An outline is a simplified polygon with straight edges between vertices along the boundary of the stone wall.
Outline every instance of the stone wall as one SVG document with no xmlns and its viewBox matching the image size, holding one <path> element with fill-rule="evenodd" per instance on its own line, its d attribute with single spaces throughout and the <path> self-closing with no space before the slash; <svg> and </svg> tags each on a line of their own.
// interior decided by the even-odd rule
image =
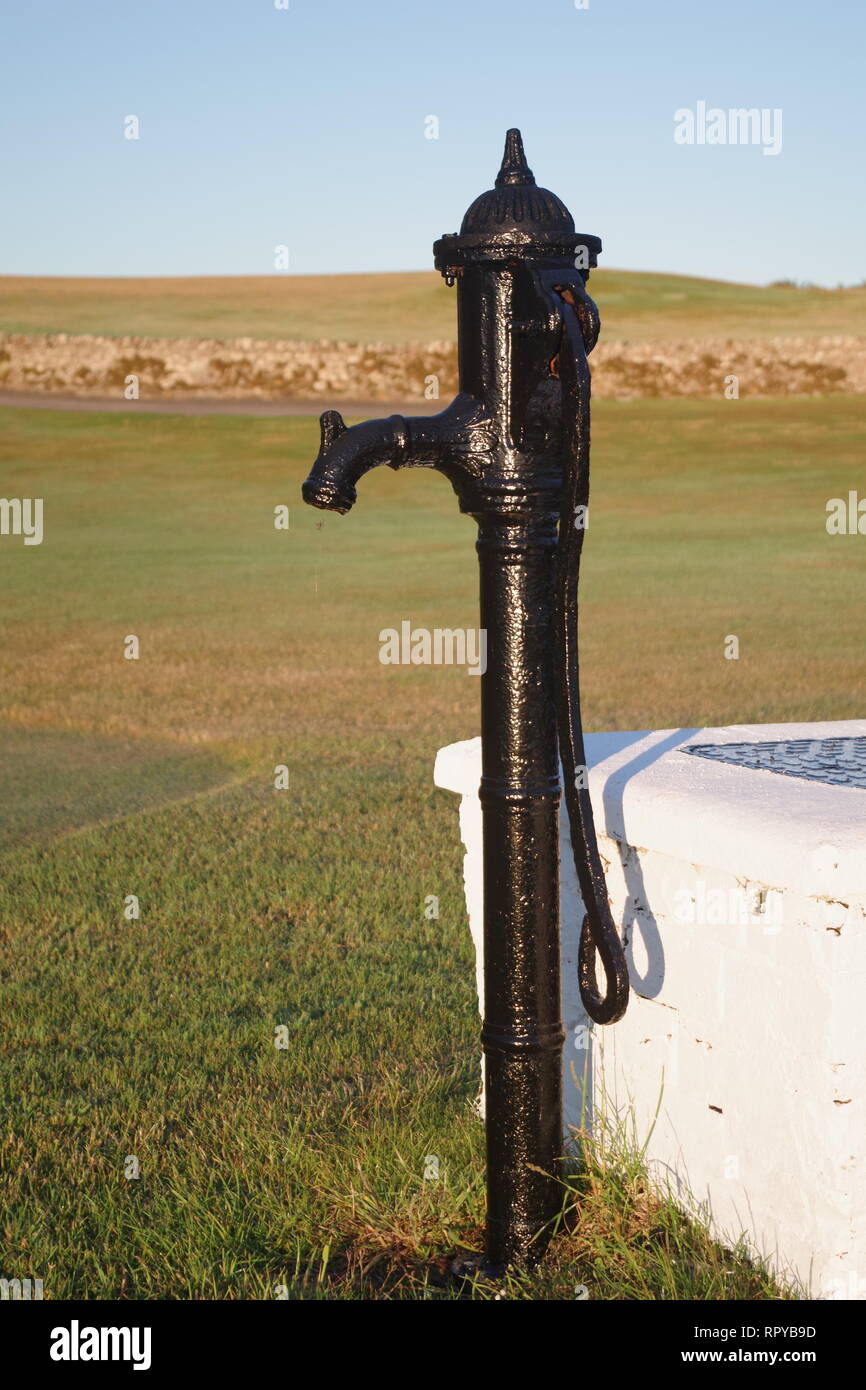
<svg viewBox="0 0 866 1390">
<path fill-rule="evenodd" d="M 118 338 L 66 334 L 44 335 L 0 334 L 0 390 L 103 397 L 130 395 L 129 377 L 135 377 L 141 399 L 190 396 L 256 399 L 411 401 L 435 398 L 433 379 L 444 402 L 457 391 L 455 344 L 438 342 L 391 345 L 370 343 L 184 339 Z M 609 398 L 722 395 L 727 377 L 737 376 L 740 396 L 866 392 L 866 337 L 779 337 L 736 341 L 710 338 L 638 343 L 601 341 L 592 358 L 594 395 Z"/>
</svg>

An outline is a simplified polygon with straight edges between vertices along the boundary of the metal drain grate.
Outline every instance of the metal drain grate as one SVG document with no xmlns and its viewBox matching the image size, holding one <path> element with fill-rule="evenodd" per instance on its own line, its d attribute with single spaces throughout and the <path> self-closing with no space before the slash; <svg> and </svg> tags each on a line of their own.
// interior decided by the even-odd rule
<svg viewBox="0 0 866 1390">
<path fill-rule="evenodd" d="M 788 776 L 837 785 L 866 789 L 866 736 L 832 738 L 693 745 L 686 746 L 682 751 L 694 755 L 756 770 L 765 770 Z"/>
</svg>

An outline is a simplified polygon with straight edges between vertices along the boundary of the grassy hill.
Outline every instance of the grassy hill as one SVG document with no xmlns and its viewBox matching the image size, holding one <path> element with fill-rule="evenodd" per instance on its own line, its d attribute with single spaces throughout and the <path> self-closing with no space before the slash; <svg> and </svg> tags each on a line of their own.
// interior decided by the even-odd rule
<svg viewBox="0 0 866 1390">
<path fill-rule="evenodd" d="M 454 295 L 435 272 L 318 276 L 203 277 L 136 279 L 0 277 L 0 331 L 35 334 L 56 333 L 174 337 L 249 337 L 257 339 L 339 339 L 388 342 L 452 340 L 456 334 Z M 592 288 L 602 310 L 605 339 L 639 341 L 713 335 L 742 339 L 776 335 L 854 335 L 866 333 L 866 285 L 842 289 L 752 286 L 683 276 L 603 269 L 593 273 Z"/>
</svg>

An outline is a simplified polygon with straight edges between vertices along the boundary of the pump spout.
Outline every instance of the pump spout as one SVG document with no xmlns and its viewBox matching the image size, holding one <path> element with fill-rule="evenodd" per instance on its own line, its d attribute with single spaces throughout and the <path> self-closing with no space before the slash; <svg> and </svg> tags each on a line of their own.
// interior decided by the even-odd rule
<svg viewBox="0 0 866 1390">
<path fill-rule="evenodd" d="M 337 410 L 328 410 L 320 416 L 320 450 L 302 490 L 304 501 L 318 508 L 346 514 L 356 502 L 356 484 L 362 475 L 375 466 L 392 462 L 401 452 L 401 444 L 398 417 L 369 421 L 348 428 Z"/>
<path fill-rule="evenodd" d="M 396 470 L 403 467 L 429 467 L 445 473 L 456 487 L 468 477 L 478 477 L 492 447 L 492 424 L 482 405 L 467 393 L 460 393 L 445 410 L 433 416 L 407 417 L 396 415 L 347 427 L 338 411 L 330 410 L 320 415 L 320 450 L 302 489 L 303 501 L 318 508 L 346 514 L 357 499 L 356 486 L 365 473 L 384 463 Z"/>
</svg>

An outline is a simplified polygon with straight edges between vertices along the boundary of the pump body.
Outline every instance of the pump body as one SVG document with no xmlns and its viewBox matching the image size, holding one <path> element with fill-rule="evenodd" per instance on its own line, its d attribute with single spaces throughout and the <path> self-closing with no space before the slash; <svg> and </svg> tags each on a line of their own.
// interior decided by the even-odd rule
<svg viewBox="0 0 866 1390">
<path fill-rule="evenodd" d="M 302 492 L 307 503 L 345 513 L 353 505 L 358 478 L 376 464 L 436 467 L 450 479 L 462 510 L 477 520 L 481 625 L 487 634 L 487 667 L 481 678 L 482 804 L 484 845 L 484 1000 L 482 1040 L 485 1061 L 487 1166 L 487 1266 L 492 1272 L 513 1265 L 532 1266 L 541 1256 L 561 1210 L 562 1110 L 558 824 L 563 760 L 576 863 L 586 911 L 581 940 L 581 989 L 590 1015 L 606 1023 L 622 1015 L 629 982 L 621 945 L 610 917 L 586 784 L 577 690 L 576 577 L 588 495 L 589 377 L 586 358 L 598 334 L 598 315 L 584 285 L 601 247 L 598 238 L 577 235 L 571 216 L 555 194 L 537 187 L 525 161 L 519 132 L 511 130 L 495 188 L 474 200 L 457 235 L 443 237 L 434 245 L 435 265 L 457 287 L 459 395 L 439 416 L 366 422 L 348 429 L 335 411 L 323 413 L 321 450 Z M 604 963 L 606 990 L 600 995 L 595 980 L 596 951 Z"/>
</svg>

